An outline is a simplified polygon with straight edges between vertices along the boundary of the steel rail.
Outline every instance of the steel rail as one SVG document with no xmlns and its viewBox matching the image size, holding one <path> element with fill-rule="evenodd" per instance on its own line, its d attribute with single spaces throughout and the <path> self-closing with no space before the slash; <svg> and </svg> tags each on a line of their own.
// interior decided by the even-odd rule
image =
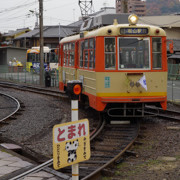
<svg viewBox="0 0 180 180">
<path fill-rule="evenodd" d="M 21 90 L 32 92 L 40 94 L 47 95 L 60 98 L 64 99 L 68 99 L 68 97 L 64 92 L 60 92 L 59 90 L 48 89 L 40 87 L 36 87 L 28 85 L 17 84 L 6 82 L 0 82 L 0 86 L 7 88 L 12 88 L 16 89 Z"/>
<path fill-rule="evenodd" d="M 15 98 L 11 96 L 1 92 L 0 93 L 1 96 L 5 96 L 9 98 L 14 101 L 17 105 L 16 109 L 11 113 L 7 116 L 1 119 L 0 118 L 0 122 L 1 122 L 9 118 L 15 114 L 20 108 L 20 104 L 18 100 Z"/>
<path fill-rule="evenodd" d="M 103 129 L 106 123 L 107 122 L 100 117 L 100 119 L 99 123 L 97 127 L 90 135 L 90 141 L 91 141 L 96 137 L 99 135 L 99 134 Z"/>
<path fill-rule="evenodd" d="M 180 112 L 172 110 L 166 109 L 168 110 L 164 110 L 160 108 L 156 108 L 150 107 L 148 106 L 145 110 L 144 112 L 148 114 L 155 115 L 158 117 L 166 118 L 167 120 L 167 118 L 175 121 L 180 121 Z M 174 117 L 173 115 L 174 113 Z"/>
<path fill-rule="evenodd" d="M 113 158 L 105 164 L 99 168 L 95 171 L 94 171 L 90 174 L 83 178 L 81 179 L 83 180 L 87 180 L 91 178 L 93 178 L 93 176 L 94 176 L 100 172 L 105 168 L 113 163 L 118 159 L 121 157 L 119 156 L 122 156 L 132 145 L 136 140 L 138 136 L 139 132 L 139 124 L 138 126 L 138 130 L 136 135 L 133 140 L 131 140 L 127 146 L 118 154 Z"/>
<path fill-rule="evenodd" d="M 51 159 L 47 161 L 27 171 L 12 178 L 9 180 L 18 180 L 22 178 L 27 176 L 28 175 L 39 171 L 45 168 L 46 167 L 51 166 L 53 163 L 53 159 Z M 90 136 L 91 137 L 90 140 L 92 141 L 100 132 L 103 128 L 105 124 L 105 120 L 103 121 L 101 120 L 103 119 L 101 119 L 98 125 L 98 128 L 94 129 L 96 130 L 92 132 Z M 60 177 L 66 180 L 69 180 L 70 178 L 70 177 L 62 173 L 62 177 Z"/>
<path fill-rule="evenodd" d="M 33 173 L 34 171 L 34 173 L 42 169 L 47 166 L 48 166 L 52 164 L 51 160 L 48 161 L 36 167 L 25 172 L 21 174 L 16 176 L 16 177 L 11 178 L 10 180 L 16 180 L 24 177 L 28 175 L 29 174 Z"/>
</svg>

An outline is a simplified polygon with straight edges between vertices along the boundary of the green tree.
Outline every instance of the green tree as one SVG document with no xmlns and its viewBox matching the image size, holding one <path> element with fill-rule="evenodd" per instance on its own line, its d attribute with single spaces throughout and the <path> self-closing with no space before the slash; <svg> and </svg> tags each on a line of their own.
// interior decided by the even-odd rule
<svg viewBox="0 0 180 180">
<path fill-rule="evenodd" d="M 157 15 L 170 14 L 180 12 L 180 4 L 179 0 L 146 0 L 147 9 L 147 13 L 145 14 L 150 15 Z"/>
</svg>

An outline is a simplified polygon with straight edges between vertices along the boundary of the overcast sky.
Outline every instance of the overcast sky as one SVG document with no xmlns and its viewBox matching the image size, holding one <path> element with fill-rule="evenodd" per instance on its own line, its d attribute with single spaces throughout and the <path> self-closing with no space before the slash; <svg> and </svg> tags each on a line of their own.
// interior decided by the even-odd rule
<svg viewBox="0 0 180 180">
<path fill-rule="evenodd" d="M 19 28 L 30 27 L 28 28 L 33 29 L 35 24 L 36 18 L 35 14 L 32 13 L 28 10 L 37 11 L 38 14 L 39 8 L 39 1 L 37 0 L 1 0 L 0 11 L 0 33 L 7 32 L 10 30 L 15 30 Z M 81 14 L 80 12 L 80 8 L 78 4 L 79 0 L 44 0 L 44 25 L 58 25 L 59 23 L 62 25 L 66 25 L 78 20 Z M 115 0 L 93 0 L 93 6 L 95 11 L 97 11 L 101 8 L 106 6 L 107 7 L 115 7 Z"/>
</svg>

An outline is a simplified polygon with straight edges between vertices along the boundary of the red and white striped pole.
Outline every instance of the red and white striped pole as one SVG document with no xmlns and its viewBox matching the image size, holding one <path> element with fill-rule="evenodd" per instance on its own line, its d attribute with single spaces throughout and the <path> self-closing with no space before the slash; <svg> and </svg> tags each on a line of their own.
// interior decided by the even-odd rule
<svg viewBox="0 0 180 180">
<path fill-rule="evenodd" d="M 78 119 L 78 100 L 71 100 L 71 121 L 77 121 Z M 72 166 L 72 180 L 79 180 L 79 164 L 78 163 L 73 165 Z"/>
<path fill-rule="evenodd" d="M 67 89 L 68 93 L 71 98 L 71 121 L 77 121 L 78 119 L 78 105 L 79 95 L 81 94 L 82 90 L 82 83 L 78 81 L 71 81 L 67 83 Z M 72 167 L 72 180 L 79 180 L 79 164 L 77 163 L 78 164 L 73 164 Z"/>
</svg>

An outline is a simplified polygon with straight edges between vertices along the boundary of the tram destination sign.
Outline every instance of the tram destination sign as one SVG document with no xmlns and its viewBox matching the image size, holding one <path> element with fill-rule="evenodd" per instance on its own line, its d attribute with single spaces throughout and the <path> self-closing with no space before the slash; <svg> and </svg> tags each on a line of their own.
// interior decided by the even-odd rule
<svg viewBox="0 0 180 180">
<path fill-rule="evenodd" d="M 132 35 L 137 34 L 135 35 L 139 34 L 137 35 L 143 35 L 148 34 L 148 28 L 121 28 L 120 30 L 120 34 L 125 35 Z"/>
</svg>

